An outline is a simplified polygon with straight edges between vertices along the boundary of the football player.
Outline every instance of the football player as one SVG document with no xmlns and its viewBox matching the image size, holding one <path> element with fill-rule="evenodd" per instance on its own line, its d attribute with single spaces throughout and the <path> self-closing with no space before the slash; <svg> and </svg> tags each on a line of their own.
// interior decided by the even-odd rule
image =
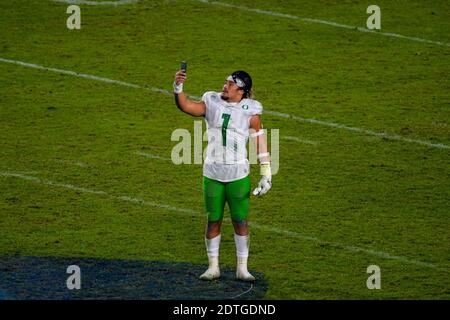
<svg viewBox="0 0 450 320">
<path fill-rule="evenodd" d="M 271 174 L 270 159 L 261 120 L 263 108 L 260 102 L 252 99 L 252 79 L 246 71 L 236 71 L 227 77 L 221 92 L 210 91 L 203 94 L 201 101 L 191 101 L 183 91 L 183 84 L 186 79 L 186 71 L 182 69 L 175 74 L 174 89 L 175 101 L 177 106 L 181 111 L 196 117 L 204 117 L 207 127 L 208 143 L 205 160 L 203 166 L 203 193 L 207 216 L 207 223 L 205 235 L 206 249 L 210 267 L 199 277 L 203 280 L 212 280 L 220 277 L 219 260 L 219 249 L 221 238 L 221 226 L 223 218 L 225 202 L 228 204 L 235 233 L 234 237 L 236 248 L 237 261 L 236 278 L 245 281 L 255 281 L 254 276 L 249 273 L 247 266 L 249 251 L 249 231 L 247 218 L 249 210 L 250 191 L 249 165 L 246 146 L 249 136 L 255 139 L 258 158 L 260 165 L 261 180 L 252 193 L 257 196 L 264 195 L 271 187 Z"/>
</svg>

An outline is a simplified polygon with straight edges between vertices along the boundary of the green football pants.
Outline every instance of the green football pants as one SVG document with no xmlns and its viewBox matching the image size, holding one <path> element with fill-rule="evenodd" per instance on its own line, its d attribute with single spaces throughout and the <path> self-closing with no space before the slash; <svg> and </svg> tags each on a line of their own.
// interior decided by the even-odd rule
<svg viewBox="0 0 450 320">
<path fill-rule="evenodd" d="M 230 210 L 232 220 L 236 222 L 240 222 L 247 219 L 249 209 L 250 187 L 250 176 L 235 181 L 227 182 L 222 182 L 208 178 L 203 175 L 203 190 L 205 205 L 209 222 L 217 222 L 222 220 L 224 212 L 225 202 L 227 202 Z"/>
</svg>

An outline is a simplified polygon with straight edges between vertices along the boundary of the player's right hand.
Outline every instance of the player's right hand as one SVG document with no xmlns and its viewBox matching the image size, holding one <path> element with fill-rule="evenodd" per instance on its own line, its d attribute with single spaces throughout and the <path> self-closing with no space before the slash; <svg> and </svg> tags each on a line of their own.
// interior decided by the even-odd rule
<svg viewBox="0 0 450 320">
<path fill-rule="evenodd" d="M 184 70 L 179 70 L 175 75 L 175 84 L 178 85 L 185 82 L 186 78 L 186 74 Z"/>
</svg>

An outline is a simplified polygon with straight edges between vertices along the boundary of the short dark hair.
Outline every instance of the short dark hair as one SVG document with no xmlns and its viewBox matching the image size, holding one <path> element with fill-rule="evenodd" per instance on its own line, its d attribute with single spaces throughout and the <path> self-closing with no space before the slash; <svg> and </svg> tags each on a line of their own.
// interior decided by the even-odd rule
<svg viewBox="0 0 450 320">
<path fill-rule="evenodd" d="M 250 75 L 246 72 L 242 70 L 240 70 L 233 72 L 231 75 L 235 81 L 236 77 L 237 78 L 241 80 L 244 84 L 244 87 L 242 87 L 243 92 L 244 90 L 243 98 L 251 98 L 252 94 L 252 79 Z"/>
</svg>

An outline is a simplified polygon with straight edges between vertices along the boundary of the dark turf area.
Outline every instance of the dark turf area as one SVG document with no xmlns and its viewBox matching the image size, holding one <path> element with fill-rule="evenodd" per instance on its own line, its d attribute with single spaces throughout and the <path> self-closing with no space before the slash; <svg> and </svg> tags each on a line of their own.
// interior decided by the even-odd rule
<svg viewBox="0 0 450 320">
<path fill-rule="evenodd" d="M 211 299 L 262 299 L 267 290 L 267 283 L 262 274 L 252 272 L 257 279 L 253 285 L 234 279 L 234 269 L 221 268 L 222 276 L 220 280 L 209 282 L 198 280 L 198 276 L 205 270 L 205 266 L 186 263 L 174 263 L 154 261 L 111 260 L 76 258 L 36 257 L 7 256 L 0 258 L 0 299 L 37 299 L 52 300 L 89 299 Z M 80 267 L 81 273 L 81 290 L 68 290 L 66 283 L 67 279 L 71 275 L 66 272 L 69 265 L 76 265 Z"/>
</svg>

